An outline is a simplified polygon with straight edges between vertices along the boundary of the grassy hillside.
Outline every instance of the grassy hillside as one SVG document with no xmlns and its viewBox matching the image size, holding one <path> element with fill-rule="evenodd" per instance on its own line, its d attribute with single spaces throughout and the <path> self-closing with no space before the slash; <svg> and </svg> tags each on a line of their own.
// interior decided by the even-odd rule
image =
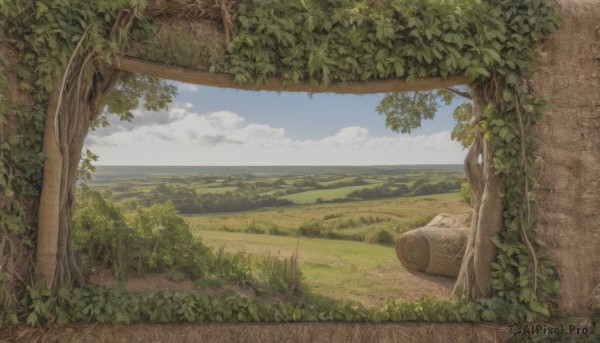
<svg viewBox="0 0 600 343">
<path fill-rule="evenodd" d="M 283 231 L 292 231 L 309 222 L 320 222 L 325 227 L 348 233 L 357 228 L 364 232 L 370 229 L 384 229 L 396 236 L 407 230 L 424 224 L 435 215 L 443 212 L 452 214 L 463 213 L 468 210 L 468 206 L 461 202 L 457 193 L 402 198 L 398 198 L 337 203 L 311 204 L 262 209 L 235 213 L 220 213 L 183 215 L 192 228 L 203 230 L 222 230 L 245 231 L 250 226 L 266 229 L 274 227 Z M 373 218 L 376 222 L 366 225 L 359 225 L 361 218 Z M 351 220 L 357 225 L 347 225 Z"/>
<path fill-rule="evenodd" d="M 428 276 L 424 279 L 405 270 L 397 259 L 393 248 L 359 242 L 335 241 L 324 239 L 285 237 L 226 232 L 193 230 L 194 236 L 201 237 L 204 244 L 217 248 L 224 245 L 227 252 L 244 252 L 252 254 L 262 254 L 288 257 L 297 250 L 301 270 L 304 276 L 303 282 L 314 293 L 333 298 L 355 301 L 369 307 L 383 304 L 387 300 L 401 297 L 416 299 L 425 294 L 441 297 L 447 297 L 454 281 L 448 278 Z"/>
</svg>

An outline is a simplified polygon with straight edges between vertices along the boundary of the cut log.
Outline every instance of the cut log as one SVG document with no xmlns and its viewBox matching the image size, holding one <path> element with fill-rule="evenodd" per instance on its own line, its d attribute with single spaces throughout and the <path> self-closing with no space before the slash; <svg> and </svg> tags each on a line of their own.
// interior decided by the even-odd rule
<svg viewBox="0 0 600 343">
<path fill-rule="evenodd" d="M 405 233 L 397 240 L 396 247 L 396 252 L 400 261 L 405 268 L 432 274 L 443 275 L 457 277 L 459 273 L 467 239 L 470 230 L 466 223 L 469 215 L 465 214 L 457 215 L 439 214 L 424 227 L 409 231 Z"/>
</svg>

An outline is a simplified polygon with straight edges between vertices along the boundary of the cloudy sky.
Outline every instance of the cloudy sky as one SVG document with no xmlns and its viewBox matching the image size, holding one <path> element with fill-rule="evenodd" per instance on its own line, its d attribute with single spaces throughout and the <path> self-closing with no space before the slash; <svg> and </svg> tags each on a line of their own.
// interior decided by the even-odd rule
<svg viewBox="0 0 600 343">
<path fill-rule="evenodd" d="M 378 115 L 374 108 L 384 95 L 349 95 L 281 93 L 240 91 L 189 85 L 177 83 L 179 94 L 168 110 L 157 112 L 135 110 L 135 120 L 128 124 L 112 118 L 110 127 L 98 129 L 87 137 L 86 146 L 99 156 L 98 165 L 186 165 L 191 166 L 210 165 L 375 165 L 428 164 L 448 164 L 461 163 L 466 153 L 459 144 L 450 140 L 450 132 L 454 124 L 451 113 L 457 102 L 440 110 L 435 120 L 424 122 L 422 128 L 408 135 L 397 134 L 386 128 L 384 118 Z"/>
</svg>

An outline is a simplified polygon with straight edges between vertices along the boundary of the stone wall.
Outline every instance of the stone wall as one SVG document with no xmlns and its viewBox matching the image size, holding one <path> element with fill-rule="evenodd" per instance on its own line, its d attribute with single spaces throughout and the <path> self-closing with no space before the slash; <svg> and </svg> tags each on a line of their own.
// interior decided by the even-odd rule
<svg viewBox="0 0 600 343">
<path fill-rule="evenodd" d="M 538 151 L 542 164 L 539 172 L 540 188 L 537 193 L 540 208 L 538 241 L 545 246 L 556 266 L 560 277 L 560 291 L 555 303 L 561 314 L 588 315 L 591 311 L 600 309 L 600 0 L 561 0 L 556 3 L 557 10 L 564 21 L 557 32 L 549 37 L 538 49 L 538 65 L 531 80 L 535 93 L 548 101 L 548 106 L 542 120 L 537 124 L 532 133 L 540 143 Z"/>
</svg>

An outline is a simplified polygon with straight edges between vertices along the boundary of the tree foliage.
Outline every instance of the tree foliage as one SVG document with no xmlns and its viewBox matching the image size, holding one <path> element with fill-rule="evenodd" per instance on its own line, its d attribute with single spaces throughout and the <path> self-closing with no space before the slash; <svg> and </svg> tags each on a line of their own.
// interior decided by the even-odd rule
<svg viewBox="0 0 600 343">
<path fill-rule="evenodd" d="M 108 95 L 106 101 L 106 111 L 92 124 L 92 128 L 97 128 L 99 125 L 105 127 L 109 125 L 108 119 L 108 115 L 115 115 L 120 119 L 124 121 L 131 121 L 134 117 L 132 110 L 140 108 L 149 111 L 156 111 L 167 108 L 177 94 L 177 87 L 165 80 L 138 74 L 122 72 L 118 83 L 114 89 Z"/>
<path fill-rule="evenodd" d="M 386 126 L 396 132 L 405 133 L 409 133 L 414 129 L 420 128 L 423 120 L 433 120 L 436 114 L 441 105 L 450 105 L 457 96 L 448 90 L 435 90 L 437 91 L 419 92 L 393 93 L 386 94 L 377 106 L 376 111 L 381 115 L 385 116 L 386 120 Z M 463 148 L 469 148 L 472 144 L 476 129 L 471 121 L 473 114 L 473 107 L 471 102 L 467 101 L 459 105 L 453 112 L 453 116 L 456 121 L 456 124 L 451 133 L 451 138 L 456 141 L 460 142 Z"/>
<path fill-rule="evenodd" d="M 472 145 L 476 131 L 475 123 L 473 121 L 473 104 L 469 102 L 466 102 L 459 105 L 453 112 L 453 116 L 456 121 L 455 127 L 453 129 L 451 133 L 451 138 L 456 141 L 460 142 L 464 149 L 468 148 Z"/>
<path fill-rule="evenodd" d="M 149 206 L 155 204 L 161 204 L 171 200 L 178 212 L 187 214 L 196 213 L 234 212 L 251 210 L 264 207 L 268 207 L 289 206 L 294 204 L 291 200 L 281 199 L 268 195 L 262 195 L 249 190 L 245 191 L 227 192 L 222 194 L 214 193 L 204 193 L 199 195 L 194 189 L 183 188 L 177 189 L 161 184 L 156 187 L 139 201 L 140 205 Z"/>
<path fill-rule="evenodd" d="M 386 125 L 396 132 L 406 133 L 410 133 L 413 129 L 420 128 L 422 120 L 429 120 L 433 119 L 439 106 L 438 102 L 442 102 L 446 105 L 450 105 L 453 98 L 452 94 L 446 91 L 419 92 L 391 93 L 386 94 L 376 108 L 378 113 L 385 116 L 386 120 Z"/>
</svg>

